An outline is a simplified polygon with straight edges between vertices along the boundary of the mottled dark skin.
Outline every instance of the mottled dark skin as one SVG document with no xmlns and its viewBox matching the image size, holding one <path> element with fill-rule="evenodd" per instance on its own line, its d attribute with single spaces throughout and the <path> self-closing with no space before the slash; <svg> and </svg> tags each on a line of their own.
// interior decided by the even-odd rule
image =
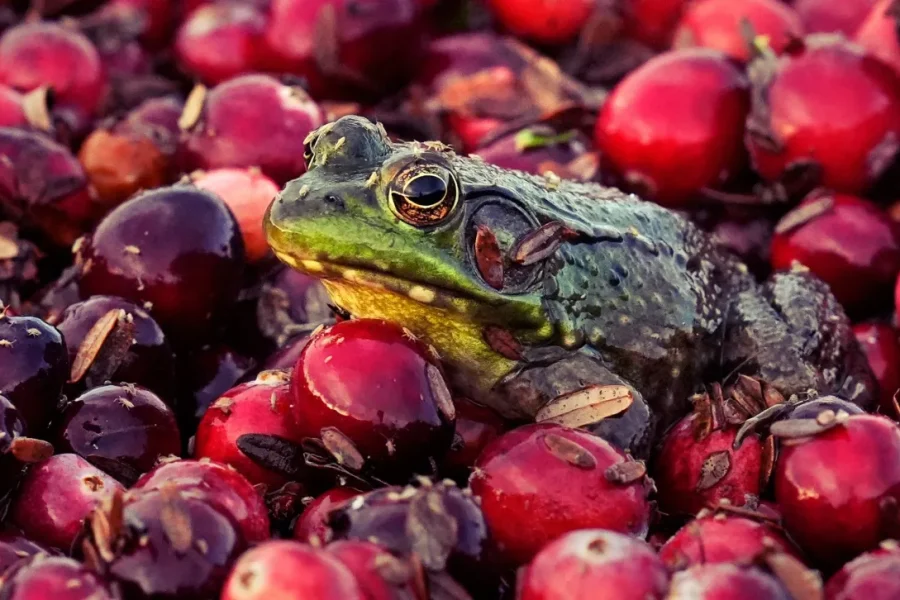
<svg viewBox="0 0 900 600">
<path fill-rule="evenodd" d="M 802 270 L 779 274 L 760 286 L 740 263 L 713 243 L 709 236 L 679 214 L 611 188 L 545 178 L 504 170 L 436 145 L 391 144 L 380 130 L 359 117 L 346 117 L 321 129 L 310 141 L 310 172 L 289 184 L 270 209 L 266 224 L 271 246 L 285 262 L 323 277 L 336 303 L 359 316 L 394 318 L 438 348 L 456 388 L 512 418 L 530 420 L 542 406 L 560 395 L 597 384 L 624 383 L 636 390 L 636 401 L 626 414 L 593 427 L 608 437 L 643 454 L 655 430 L 685 413 L 690 395 L 706 383 L 740 373 L 763 378 L 784 394 L 837 393 L 865 406 L 873 401 L 873 377 L 851 333 L 848 319 L 825 285 Z M 436 172 L 459 184 L 459 200 L 445 216 L 425 226 L 403 221 L 395 207 L 401 171 L 437 165 Z M 517 265 L 510 258 L 517 242 L 541 225 L 559 221 L 568 229 L 564 240 L 548 257 L 528 267 Z M 504 254 L 505 281 L 500 291 L 486 283 L 475 258 L 474 241 L 478 225 L 490 229 Z M 497 343 L 485 345 L 480 334 L 488 326 L 511 333 L 523 349 L 516 361 L 489 354 Z"/>
</svg>

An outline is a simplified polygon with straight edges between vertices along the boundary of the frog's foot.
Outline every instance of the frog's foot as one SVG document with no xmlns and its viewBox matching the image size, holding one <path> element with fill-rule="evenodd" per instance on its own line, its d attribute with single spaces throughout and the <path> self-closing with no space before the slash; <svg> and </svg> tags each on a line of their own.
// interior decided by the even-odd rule
<svg viewBox="0 0 900 600">
<path fill-rule="evenodd" d="M 505 378 L 494 389 L 497 399 L 515 409 L 516 414 L 541 422 L 552 422 L 574 427 L 581 427 L 603 438 L 638 458 L 646 458 L 649 454 L 657 422 L 640 392 L 631 384 L 607 368 L 598 357 L 582 352 L 572 352 L 552 347 L 529 357 L 525 367 Z"/>
<path fill-rule="evenodd" d="M 724 372 L 749 374 L 769 383 L 786 397 L 812 393 L 835 394 L 866 408 L 873 404 L 878 388 L 865 358 L 852 333 L 850 321 L 826 285 L 805 271 L 799 270 L 776 274 L 760 288 L 754 287 L 738 294 L 729 310 L 721 361 Z"/>
</svg>

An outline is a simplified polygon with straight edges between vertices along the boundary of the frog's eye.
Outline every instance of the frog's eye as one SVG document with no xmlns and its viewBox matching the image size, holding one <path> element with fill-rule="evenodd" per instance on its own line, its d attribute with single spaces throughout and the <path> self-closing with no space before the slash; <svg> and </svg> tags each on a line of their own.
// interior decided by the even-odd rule
<svg viewBox="0 0 900 600">
<path fill-rule="evenodd" d="M 450 170 L 440 165 L 413 165 L 413 167 L 400 173 L 391 184 L 390 199 L 394 212 L 402 219 L 412 225 L 421 227 L 439 224 L 450 215 L 459 198 L 459 189 L 454 175 Z"/>
</svg>

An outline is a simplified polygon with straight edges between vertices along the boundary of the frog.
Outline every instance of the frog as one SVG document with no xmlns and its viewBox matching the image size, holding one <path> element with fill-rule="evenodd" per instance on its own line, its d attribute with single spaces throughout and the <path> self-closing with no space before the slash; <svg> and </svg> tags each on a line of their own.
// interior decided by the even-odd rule
<svg viewBox="0 0 900 600">
<path fill-rule="evenodd" d="M 268 208 L 264 222 L 267 239 L 276 257 L 288 266 L 321 279 L 335 307 L 354 317 L 390 320 L 427 345 L 442 364 L 452 391 L 489 407 L 514 422 L 549 420 L 579 409 L 579 424 L 637 454 L 646 455 L 658 435 L 689 411 L 692 397 L 710 383 L 739 375 L 756 378 L 785 396 L 837 394 L 862 406 L 870 406 L 876 393 L 875 379 L 852 333 L 850 321 L 826 285 L 800 266 L 760 281 L 685 215 L 612 187 L 502 169 L 472 155 L 462 156 L 440 142 L 393 141 L 380 124 L 350 114 L 312 131 L 305 144 L 306 173 L 285 186 Z M 628 397 L 625 410 L 614 414 L 588 410 L 605 392 Z"/>
</svg>

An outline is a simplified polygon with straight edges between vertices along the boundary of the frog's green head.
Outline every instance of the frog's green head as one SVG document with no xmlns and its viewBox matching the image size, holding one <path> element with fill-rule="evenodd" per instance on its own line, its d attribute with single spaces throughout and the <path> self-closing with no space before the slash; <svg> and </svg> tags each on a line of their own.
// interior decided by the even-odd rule
<svg viewBox="0 0 900 600">
<path fill-rule="evenodd" d="M 434 341 L 436 330 L 449 320 L 485 325 L 494 323 L 531 337 L 546 335 L 546 320 L 540 306 L 542 275 L 540 265 L 520 266 L 505 259 L 501 282 L 494 273 L 491 286 L 483 276 L 485 253 L 476 253 L 475 243 L 479 230 L 492 232 L 503 255 L 507 253 L 517 239 L 539 226 L 524 200 L 503 193 L 493 181 L 479 181 L 481 173 L 493 172 L 477 161 L 458 157 L 438 144 L 392 143 L 382 128 L 360 117 L 350 116 L 324 126 L 310 135 L 306 146 L 307 174 L 289 183 L 269 209 L 265 221 L 268 239 L 277 256 L 290 266 L 322 278 L 336 303 L 356 315 L 394 319 Z"/>
</svg>

